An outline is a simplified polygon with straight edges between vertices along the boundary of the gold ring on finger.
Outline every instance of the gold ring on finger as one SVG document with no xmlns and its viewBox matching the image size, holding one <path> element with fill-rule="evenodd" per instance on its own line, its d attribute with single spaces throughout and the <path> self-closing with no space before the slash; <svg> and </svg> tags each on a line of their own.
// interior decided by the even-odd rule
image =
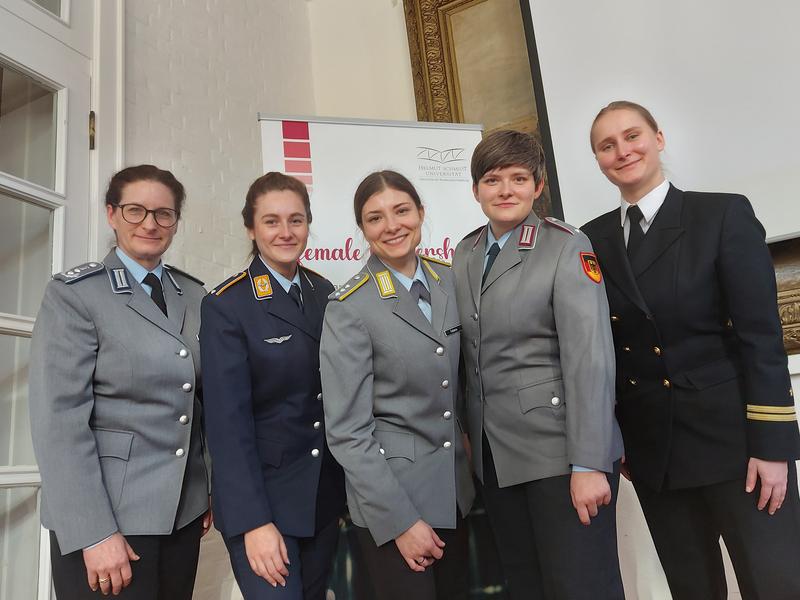
<svg viewBox="0 0 800 600">
<path fill-rule="evenodd" d="M 105 578 L 101 578 L 97 581 L 101 584 L 108 583 L 110 580 L 109 576 Z"/>
</svg>

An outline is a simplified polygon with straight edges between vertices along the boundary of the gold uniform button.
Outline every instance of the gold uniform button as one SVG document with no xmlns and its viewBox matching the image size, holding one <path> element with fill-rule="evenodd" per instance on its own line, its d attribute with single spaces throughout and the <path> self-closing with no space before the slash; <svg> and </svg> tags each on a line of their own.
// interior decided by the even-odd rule
<svg viewBox="0 0 800 600">
<path fill-rule="evenodd" d="M 671 383 L 668 379 L 664 379 L 662 382 L 662 384 L 665 388 L 669 388 L 671 387 Z"/>
<path fill-rule="evenodd" d="M 439 356 L 445 355 L 444 354 L 445 351 L 444 348 L 440 346 L 436 348 L 435 353 Z"/>
<path fill-rule="evenodd" d="M 660 348 L 661 347 L 655 346 L 653 348 L 653 352 L 654 352 L 656 356 L 660 356 L 662 352 Z"/>
</svg>

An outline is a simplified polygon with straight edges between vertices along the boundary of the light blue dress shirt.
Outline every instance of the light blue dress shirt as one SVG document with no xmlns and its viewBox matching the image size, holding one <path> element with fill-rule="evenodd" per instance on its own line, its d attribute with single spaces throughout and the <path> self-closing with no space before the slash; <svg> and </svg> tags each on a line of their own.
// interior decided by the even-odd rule
<svg viewBox="0 0 800 600">
<path fill-rule="evenodd" d="M 387 266 L 387 267 L 395 278 L 406 288 L 409 292 L 414 280 L 419 280 L 429 292 L 430 289 L 424 272 L 421 265 L 421 261 L 417 258 L 417 267 L 412 279 L 408 277 Z M 420 298 L 418 305 L 423 314 L 430 323 L 432 320 L 432 307 L 428 303 L 421 299 Z"/>
<path fill-rule="evenodd" d="M 115 247 L 115 252 L 120 260 L 131 275 L 142 287 L 146 291 L 148 295 L 151 295 L 153 289 L 149 285 L 142 283 L 143 279 L 151 272 L 160 280 L 162 280 L 163 266 L 161 262 L 150 272 L 144 267 L 126 254 L 119 247 Z"/>
<path fill-rule="evenodd" d="M 296 268 L 295 275 L 291 281 L 276 271 L 266 263 L 263 258 L 259 254 L 259 258 L 266 267 L 271 275 L 281 286 L 287 294 L 292 284 L 297 284 L 300 289 L 301 297 L 302 302 L 302 287 L 300 283 L 299 268 Z"/>
</svg>

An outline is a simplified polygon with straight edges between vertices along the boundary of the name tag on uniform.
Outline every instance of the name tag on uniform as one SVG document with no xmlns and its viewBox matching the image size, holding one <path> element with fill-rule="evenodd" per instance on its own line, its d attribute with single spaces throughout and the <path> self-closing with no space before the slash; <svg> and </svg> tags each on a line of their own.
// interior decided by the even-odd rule
<svg viewBox="0 0 800 600">
<path fill-rule="evenodd" d="M 292 336 L 291 334 L 289 335 L 265 339 L 263 340 L 267 343 L 274 344 L 280 344 L 289 340 Z"/>
<path fill-rule="evenodd" d="M 462 326 L 460 324 L 443 332 L 448 336 L 461 331 L 462 330 Z"/>
</svg>

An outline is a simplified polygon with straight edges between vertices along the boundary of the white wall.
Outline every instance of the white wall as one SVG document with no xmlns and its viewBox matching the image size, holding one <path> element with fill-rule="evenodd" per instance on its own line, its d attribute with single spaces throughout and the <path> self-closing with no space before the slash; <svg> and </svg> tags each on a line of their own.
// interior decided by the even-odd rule
<svg viewBox="0 0 800 600">
<path fill-rule="evenodd" d="M 260 138 L 256 112 L 315 114 L 311 69 L 310 38 L 306 2 L 275 0 L 207 0 L 200 5 L 186 1 L 140 0 L 126 3 L 126 160 L 127 165 L 150 162 L 173 171 L 188 189 L 185 215 L 167 260 L 205 280 L 209 288 L 243 265 L 250 246 L 242 227 L 240 212 L 248 186 L 261 172 Z M 216 531 L 204 539 L 194 598 L 205 600 L 241 598 L 230 571 L 227 552 Z"/>
<path fill-rule="evenodd" d="M 307 0 L 311 35 L 312 68 L 317 115 L 322 116 L 384 119 L 416 121 L 416 114 L 409 53 L 402 0 Z"/>
<path fill-rule="evenodd" d="M 649 107 L 665 132 L 667 145 L 663 158 L 671 179 L 682 189 L 743 192 L 750 197 L 770 237 L 800 232 L 800 218 L 796 192 L 800 185 L 800 154 L 795 146 L 800 120 L 797 104 L 800 93 L 800 71 L 795 64 L 800 53 L 800 39 L 795 30 L 800 18 L 800 3 L 772 0 L 755 3 L 750 0 L 689 0 L 620 2 L 616 0 L 540 0 L 530 1 L 566 219 L 578 225 L 614 207 L 619 194 L 598 171 L 587 141 L 590 124 L 598 109 L 614 99 L 631 99 Z"/>
<path fill-rule="evenodd" d="M 261 173 L 260 141 L 257 112 L 315 114 L 311 68 L 310 37 L 306 2 L 274 0 L 243 1 L 207 0 L 200 6 L 179 0 L 138 0 L 126 3 L 126 165 L 151 162 L 173 171 L 187 188 L 187 204 L 180 231 L 166 259 L 205 280 L 210 287 L 244 265 L 250 244 L 242 227 L 240 213 L 249 184 Z"/>
</svg>

